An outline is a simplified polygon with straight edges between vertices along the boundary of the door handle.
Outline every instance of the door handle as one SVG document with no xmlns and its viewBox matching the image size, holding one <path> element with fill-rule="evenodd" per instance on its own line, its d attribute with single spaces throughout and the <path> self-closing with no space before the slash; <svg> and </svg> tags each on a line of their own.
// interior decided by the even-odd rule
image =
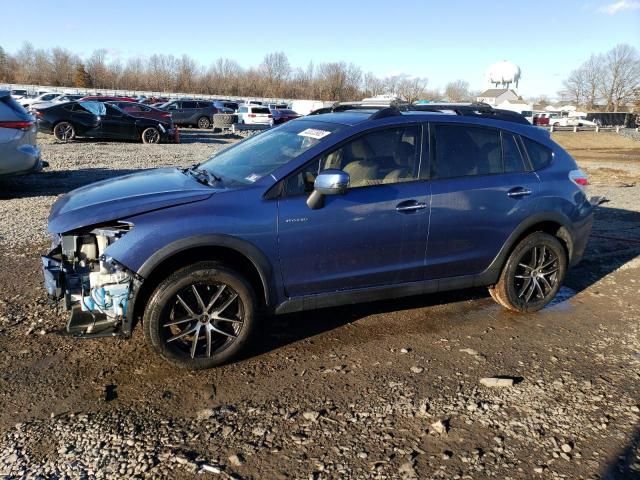
<svg viewBox="0 0 640 480">
<path fill-rule="evenodd" d="M 512 198 L 519 198 L 527 196 L 532 194 L 532 191 L 529 189 L 521 187 L 515 187 L 508 191 L 507 195 Z"/>
<path fill-rule="evenodd" d="M 415 211 L 426 208 L 428 204 L 414 201 L 406 201 L 402 202 L 395 207 L 398 212 L 410 212 Z"/>
</svg>

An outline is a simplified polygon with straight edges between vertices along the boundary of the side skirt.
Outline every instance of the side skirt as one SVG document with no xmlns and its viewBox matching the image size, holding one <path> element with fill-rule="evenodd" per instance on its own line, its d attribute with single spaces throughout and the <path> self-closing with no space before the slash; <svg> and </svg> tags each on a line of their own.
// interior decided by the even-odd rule
<svg viewBox="0 0 640 480">
<path fill-rule="evenodd" d="M 275 309 L 275 314 L 282 314 L 361 303 L 427 294 L 474 287 L 488 286 L 494 284 L 498 279 L 499 273 L 490 269 L 480 274 L 445 278 L 420 282 L 414 282 L 389 286 L 381 286 L 341 291 L 330 292 L 321 294 L 290 298 L 279 304 Z"/>
</svg>

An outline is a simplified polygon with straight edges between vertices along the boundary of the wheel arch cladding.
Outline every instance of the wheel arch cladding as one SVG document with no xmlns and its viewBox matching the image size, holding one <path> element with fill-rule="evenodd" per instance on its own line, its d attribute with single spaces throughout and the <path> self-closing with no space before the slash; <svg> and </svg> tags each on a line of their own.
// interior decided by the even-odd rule
<svg viewBox="0 0 640 480">
<path fill-rule="evenodd" d="M 547 233 L 559 239 L 566 251 L 569 264 L 573 255 L 573 235 L 570 229 L 570 221 L 557 212 L 548 212 L 531 216 L 516 228 L 508 239 L 492 264 L 488 270 L 490 271 L 501 272 L 511 253 L 522 240 L 533 232 L 540 231 Z"/>
<path fill-rule="evenodd" d="M 246 242 L 239 241 L 233 237 L 219 236 L 212 238 L 206 236 L 198 238 L 181 240 L 156 251 L 140 268 L 138 273 L 145 279 L 132 301 L 132 307 L 127 313 L 127 324 L 132 330 L 136 320 L 141 317 L 148 300 L 159 283 L 170 274 L 182 267 L 200 261 L 217 261 L 245 276 L 255 292 L 262 306 L 267 308 L 273 305 L 275 296 L 274 288 L 273 270 L 265 255 L 254 246 Z"/>
</svg>

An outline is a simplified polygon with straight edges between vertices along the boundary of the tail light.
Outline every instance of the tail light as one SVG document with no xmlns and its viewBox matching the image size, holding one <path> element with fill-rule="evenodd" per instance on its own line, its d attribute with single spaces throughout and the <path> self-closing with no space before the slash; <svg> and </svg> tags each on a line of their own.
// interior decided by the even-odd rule
<svg viewBox="0 0 640 480">
<path fill-rule="evenodd" d="M 270 114 L 269 113 L 268 118 L 272 118 L 272 115 Z"/>
<path fill-rule="evenodd" d="M 257 116 L 256 114 L 250 114 L 247 116 L 253 118 Z"/>
<path fill-rule="evenodd" d="M 0 121 L 0 128 L 16 129 L 21 130 L 27 130 L 31 128 L 34 124 L 34 123 L 30 121 Z"/>
<path fill-rule="evenodd" d="M 575 184 L 581 188 L 586 188 L 589 184 L 588 177 L 583 171 L 578 169 L 579 170 L 573 170 L 569 172 L 569 179 Z"/>
</svg>

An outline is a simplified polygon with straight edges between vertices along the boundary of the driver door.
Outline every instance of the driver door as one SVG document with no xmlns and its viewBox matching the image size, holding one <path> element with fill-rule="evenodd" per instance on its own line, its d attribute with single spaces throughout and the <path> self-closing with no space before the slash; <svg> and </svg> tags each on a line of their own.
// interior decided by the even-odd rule
<svg viewBox="0 0 640 480">
<path fill-rule="evenodd" d="M 115 108 L 109 104 L 105 104 L 106 109 L 105 113 L 101 118 L 101 130 L 102 136 L 110 138 L 126 139 L 135 137 L 135 130 L 134 125 L 130 116 L 125 114 L 120 110 Z"/>
<path fill-rule="evenodd" d="M 385 286 L 423 280 L 429 220 L 429 185 L 420 178 L 422 131 L 420 124 L 382 129 L 364 134 L 311 162 L 302 169 L 285 179 L 284 192 L 279 200 L 278 228 L 281 269 L 287 295 L 291 297 L 373 286 Z M 331 168 L 339 168 L 350 174 L 350 187 L 344 195 L 324 196 L 324 207 L 314 210 L 308 208 L 306 201 L 318 172 Z"/>
</svg>

